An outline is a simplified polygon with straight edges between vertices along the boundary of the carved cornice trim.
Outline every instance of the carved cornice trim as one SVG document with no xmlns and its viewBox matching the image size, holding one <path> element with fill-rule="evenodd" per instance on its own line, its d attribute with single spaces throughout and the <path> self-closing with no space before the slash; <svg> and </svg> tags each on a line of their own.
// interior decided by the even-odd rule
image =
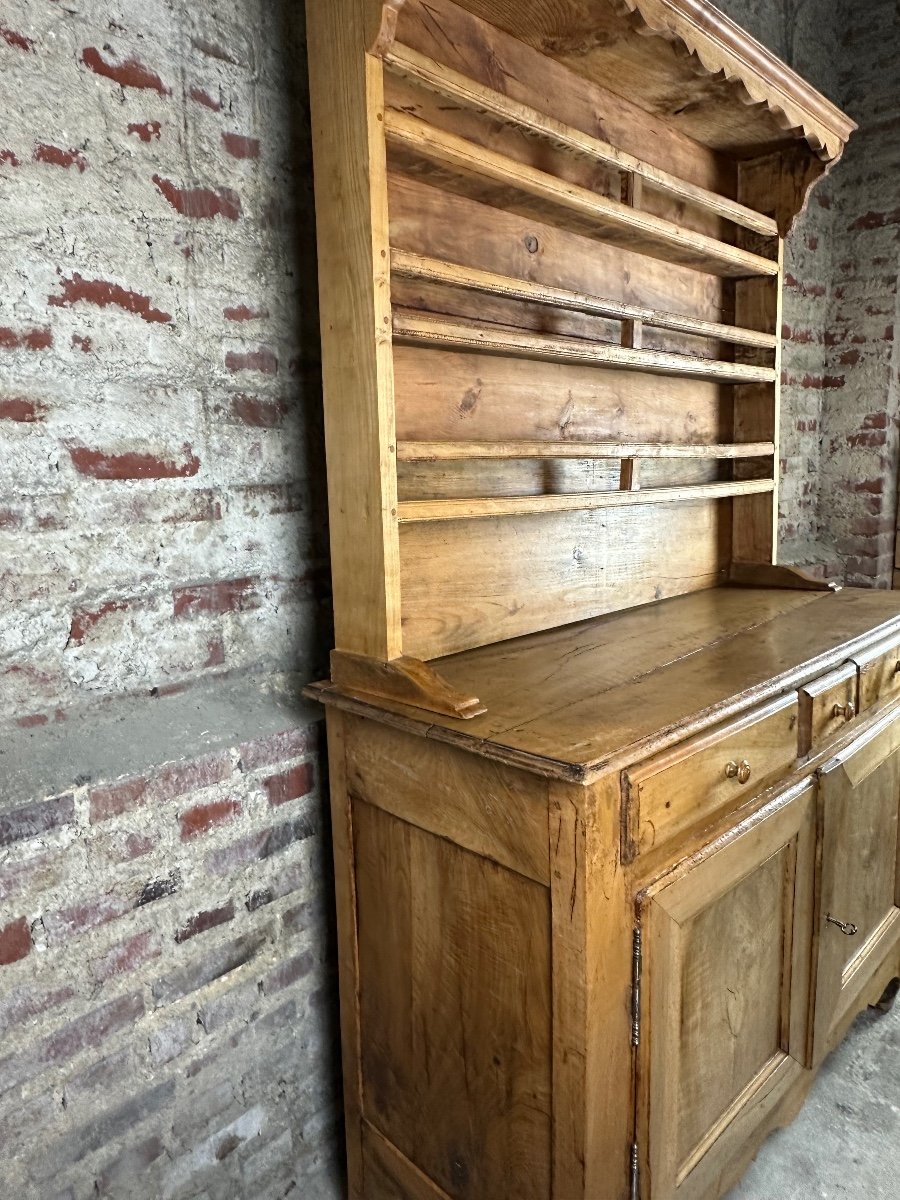
<svg viewBox="0 0 900 1200">
<path fill-rule="evenodd" d="M 706 0 L 612 0 L 614 7 L 643 26 L 644 31 L 682 45 L 706 74 L 722 77 L 741 91 L 744 103 L 765 106 L 781 128 L 805 139 L 816 154 L 825 161 L 838 160 L 850 135 L 857 127 L 856 123 L 779 59 Z"/>
</svg>

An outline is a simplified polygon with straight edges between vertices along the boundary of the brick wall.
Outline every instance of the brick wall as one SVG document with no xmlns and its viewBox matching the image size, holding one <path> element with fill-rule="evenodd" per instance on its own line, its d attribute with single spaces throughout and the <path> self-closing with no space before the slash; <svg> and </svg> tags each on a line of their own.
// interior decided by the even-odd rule
<svg viewBox="0 0 900 1200">
<path fill-rule="evenodd" d="M 198 726 L 210 711 L 202 696 L 166 698 L 102 721 L 77 718 L 68 735 L 93 744 L 65 757 L 35 796 L 0 810 L 0 1141 L 3 1148 L 0 1194 L 25 1200 L 150 1199 L 280 1200 L 293 1192 L 307 1200 L 334 1200 L 341 1194 L 330 882 L 318 761 L 321 728 L 290 703 L 244 685 L 217 690 L 218 735 L 210 740 Z M 106 745 L 160 736 L 174 723 L 194 750 L 171 761 L 108 777 L 97 757 Z M 11 734 L 0 756 L 4 778 L 20 781 L 32 753 L 49 764 L 66 742 L 53 743 L 57 729 Z"/>
<path fill-rule="evenodd" d="M 314 247 L 301 4 L 223 0 L 215 5 L 149 0 L 5 0 L 0 31 L 0 74 L 4 115 L 0 144 L 0 559 L 0 706 L 36 720 L 60 707 L 236 670 L 299 669 L 307 678 L 322 668 L 328 616 Z"/>
<path fill-rule="evenodd" d="M 847 583 L 859 586 L 891 587 L 897 508 L 898 421 L 900 417 L 897 380 L 898 274 L 900 270 L 900 210 L 897 182 L 900 165 L 900 68 L 895 50 L 900 40 L 900 13 L 895 3 L 873 0 L 863 6 L 850 5 L 842 41 L 842 100 L 859 125 L 835 180 L 834 270 L 827 325 L 829 391 L 826 398 L 822 487 L 828 505 L 823 505 L 822 526 L 835 541 L 845 565 Z"/>
<path fill-rule="evenodd" d="M 0 1195 L 25 1200 L 93 1200 L 97 1197 L 333 1200 L 341 1193 L 330 875 L 319 716 L 293 699 L 300 685 L 323 671 L 330 642 L 316 279 L 301 2 L 222 0 L 214 5 L 155 0 L 5 0 L 0 24 L 0 609 Z"/>
<path fill-rule="evenodd" d="M 785 561 L 824 562 L 850 586 L 891 586 L 896 528 L 900 409 L 894 336 L 896 322 L 899 213 L 895 180 L 900 158 L 900 69 L 894 52 L 900 33 L 897 5 L 889 0 L 832 3 L 827 0 L 721 0 L 719 5 L 850 113 L 860 125 L 842 161 L 813 194 L 813 200 L 786 247 L 785 345 L 782 432 L 781 546 Z"/>
</svg>

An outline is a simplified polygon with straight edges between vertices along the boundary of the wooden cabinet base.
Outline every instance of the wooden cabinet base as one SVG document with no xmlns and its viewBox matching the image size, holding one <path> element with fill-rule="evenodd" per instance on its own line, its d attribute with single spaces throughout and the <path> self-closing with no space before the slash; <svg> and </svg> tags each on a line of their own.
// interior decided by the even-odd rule
<svg viewBox="0 0 900 1200">
<path fill-rule="evenodd" d="M 336 860 L 349 1171 L 352 1200 L 720 1200 L 772 1130 L 793 1119 L 819 1067 L 861 1010 L 881 1002 L 900 969 L 900 704 L 885 704 L 821 732 L 820 743 L 804 753 L 797 697 L 825 694 L 868 645 L 900 633 L 900 606 L 887 595 L 844 592 L 807 600 L 803 615 L 830 613 L 806 646 L 807 662 L 776 669 L 776 656 L 797 615 L 790 604 L 769 620 L 755 657 L 734 668 L 727 696 L 701 716 L 686 707 L 679 656 L 669 653 L 651 675 L 665 741 L 621 732 L 619 757 L 572 778 L 579 738 L 534 763 L 505 761 L 504 733 L 485 734 L 486 722 L 503 715 L 514 672 L 497 682 L 487 714 L 474 720 L 414 718 L 406 706 L 367 704 L 331 684 L 317 693 L 327 701 Z M 593 714 L 621 712 L 641 673 L 624 615 L 606 619 L 606 669 L 620 676 Z M 563 691 L 547 696 L 530 728 L 536 745 L 545 744 L 559 711 L 578 712 L 592 678 L 570 678 Z M 704 678 L 715 670 L 725 609 L 747 600 L 724 588 L 707 614 L 707 642 L 693 653 Z M 559 648 L 537 639 L 529 646 L 528 673 L 546 678 Z M 659 620 L 674 637 L 683 612 L 700 613 L 696 598 L 669 601 Z M 636 797 L 659 836 L 626 837 Z M 762 672 L 765 690 L 746 686 Z M 833 646 L 836 627 L 849 638 Z"/>
</svg>

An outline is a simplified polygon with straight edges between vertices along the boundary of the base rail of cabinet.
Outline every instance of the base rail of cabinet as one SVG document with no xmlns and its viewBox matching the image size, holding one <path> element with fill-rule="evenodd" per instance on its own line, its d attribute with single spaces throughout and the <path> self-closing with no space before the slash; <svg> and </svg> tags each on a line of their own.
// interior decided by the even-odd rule
<svg viewBox="0 0 900 1200">
<path fill-rule="evenodd" d="M 331 675 L 334 683 L 354 693 L 393 701 L 447 716 L 467 719 L 482 715 L 486 710 L 477 697 L 467 695 L 454 688 L 433 668 L 422 660 L 406 656 L 386 661 L 334 649 L 331 654 Z"/>
</svg>

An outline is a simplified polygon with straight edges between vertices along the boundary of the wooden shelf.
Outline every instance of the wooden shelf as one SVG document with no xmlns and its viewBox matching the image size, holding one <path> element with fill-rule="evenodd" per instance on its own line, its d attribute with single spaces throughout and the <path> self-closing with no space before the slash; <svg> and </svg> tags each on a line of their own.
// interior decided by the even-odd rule
<svg viewBox="0 0 900 1200">
<path fill-rule="evenodd" d="M 478 113 L 484 113 L 546 141 L 555 147 L 638 177 L 657 190 L 764 236 L 778 237 L 778 227 L 774 219 L 711 191 L 685 181 L 578 129 L 571 127 L 531 106 L 514 100 L 400 43 L 395 43 L 384 57 L 385 65 L 395 74 Z"/>
<path fill-rule="evenodd" d="M 589 237 L 598 238 L 645 255 L 724 277 L 777 277 L 778 262 L 693 231 L 571 183 L 431 125 L 421 119 L 393 110 L 385 111 L 385 129 L 388 146 L 401 154 L 400 167 L 405 166 L 404 156 L 412 160 L 412 172 L 428 179 L 430 171 L 436 183 L 461 189 L 463 193 L 486 203 L 494 199 L 506 210 L 526 214 Z"/>
<path fill-rule="evenodd" d="M 659 443 L 516 441 L 499 442 L 453 441 L 424 442 L 420 441 L 400 441 L 397 447 L 397 457 L 399 462 L 419 462 L 499 459 L 670 459 L 723 460 L 746 459 L 773 456 L 775 448 L 773 442 L 764 442 L 739 444 L 683 445 Z"/>
<path fill-rule="evenodd" d="M 592 342 L 487 326 L 479 322 L 431 317 L 395 311 L 393 318 L 394 341 L 408 344 L 559 362 L 644 371 L 651 374 L 672 375 L 737 383 L 774 383 L 776 376 L 774 368 L 704 359 L 693 356 Z"/>
<path fill-rule="evenodd" d="M 394 249 L 392 253 L 392 273 L 397 277 L 423 282 L 437 283 L 490 295 L 621 320 L 641 321 L 645 326 L 723 341 L 728 343 L 775 351 L 778 343 L 776 335 L 620 302 L 575 291 L 519 279 L 434 258 Z"/>
<path fill-rule="evenodd" d="M 592 493 L 553 494 L 516 497 L 490 497 L 400 502 L 397 515 L 401 523 L 426 522 L 578 511 L 627 506 L 693 502 L 774 492 L 774 480 L 730 481 L 678 487 L 663 487 L 634 491 L 604 491 Z"/>
</svg>

